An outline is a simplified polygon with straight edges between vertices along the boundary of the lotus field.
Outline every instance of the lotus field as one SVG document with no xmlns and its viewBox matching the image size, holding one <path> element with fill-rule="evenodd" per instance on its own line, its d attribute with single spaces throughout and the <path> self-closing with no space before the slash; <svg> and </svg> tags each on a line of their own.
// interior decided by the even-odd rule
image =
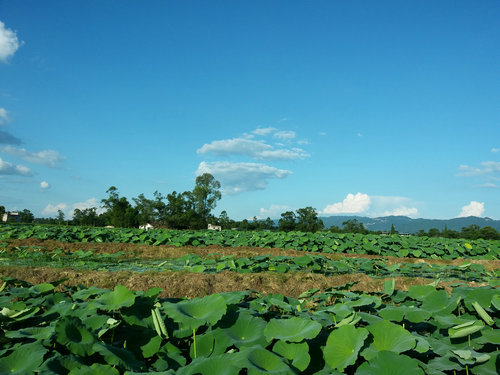
<svg viewBox="0 0 500 375">
<path fill-rule="evenodd" d="M 6 224 L 0 227 L 0 374 L 376 374 L 406 375 L 421 374 L 500 374 L 500 241 L 347 234 L 287 232 L 191 231 L 149 230 Z"/>
</svg>

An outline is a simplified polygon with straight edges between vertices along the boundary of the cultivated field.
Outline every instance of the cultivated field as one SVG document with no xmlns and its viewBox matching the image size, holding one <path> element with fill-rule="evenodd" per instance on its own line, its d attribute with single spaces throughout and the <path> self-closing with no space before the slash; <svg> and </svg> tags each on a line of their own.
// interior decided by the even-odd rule
<svg viewBox="0 0 500 375">
<path fill-rule="evenodd" d="M 0 298 L 2 336 L 0 340 L 0 373 L 89 374 L 155 373 L 160 374 L 297 374 L 495 374 L 499 373 L 500 319 L 500 241 L 473 241 L 412 237 L 289 232 L 181 231 L 87 228 L 60 226 L 2 225 L 0 229 L 0 274 L 4 281 Z"/>
</svg>

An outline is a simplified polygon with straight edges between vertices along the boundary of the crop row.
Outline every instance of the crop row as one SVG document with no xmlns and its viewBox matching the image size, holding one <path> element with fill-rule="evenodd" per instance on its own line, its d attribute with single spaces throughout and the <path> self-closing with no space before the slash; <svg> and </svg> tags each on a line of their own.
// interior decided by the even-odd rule
<svg viewBox="0 0 500 375">
<path fill-rule="evenodd" d="M 205 246 L 216 245 L 224 247 L 255 247 L 293 249 L 312 252 L 337 253 L 354 253 L 387 256 L 427 258 L 425 257 L 446 259 L 467 258 L 499 259 L 500 253 L 500 240 L 474 240 L 416 237 L 404 237 L 397 235 L 386 236 L 353 234 L 338 234 L 326 232 L 307 233 L 301 232 L 251 232 L 226 230 L 221 232 L 211 231 L 154 230 L 148 231 L 138 229 L 118 228 L 101 228 L 39 225 L 0 225 L 0 240 L 35 238 L 50 239 L 66 242 L 106 242 L 180 246 Z"/>
<path fill-rule="evenodd" d="M 44 374 L 131 374 L 144 373 L 167 374 L 236 374 L 245 369 L 247 374 L 368 374 L 441 375 L 452 372 L 487 375 L 498 374 L 500 335 L 500 297 L 494 288 L 455 288 L 451 295 L 430 285 L 411 287 L 408 292 L 396 291 L 392 281 L 385 282 L 385 293 L 365 294 L 333 288 L 324 291 L 312 290 L 304 293 L 297 299 L 276 295 L 266 296 L 249 292 L 228 292 L 191 300 L 157 298 L 162 289 L 153 288 L 145 292 L 133 292 L 122 286 L 109 290 L 92 287 L 66 287 L 60 292 L 54 288 L 63 281 L 33 285 L 13 279 L 4 279 L 0 300 L 0 373 L 23 374 L 39 371 Z"/>
<path fill-rule="evenodd" d="M 420 277 L 444 280 L 457 280 L 483 282 L 490 282 L 490 286 L 500 284 L 500 270 L 487 271 L 483 265 L 465 262 L 460 266 L 423 263 L 395 263 L 391 264 L 384 258 L 377 259 L 355 258 L 344 258 L 333 260 L 322 255 L 310 254 L 298 257 L 262 255 L 249 257 L 221 256 L 213 253 L 211 257 L 203 258 L 194 254 L 187 254 L 179 258 L 174 258 L 147 260 L 138 258 L 130 259 L 121 258 L 123 252 L 112 254 L 95 254 L 91 251 L 85 251 L 65 252 L 60 249 L 50 251 L 39 247 L 22 246 L 8 250 L 0 248 L 0 259 L 5 266 L 29 266 L 63 268 L 71 268 L 78 271 L 90 270 L 143 272 L 148 271 L 183 271 L 199 273 L 215 273 L 226 271 L 241 273 L 274 272 L 278 273 L 297 272 L 321 273 L 327 276 L 357 273 L 362 273 L 377 277 Z"/>
</svg>

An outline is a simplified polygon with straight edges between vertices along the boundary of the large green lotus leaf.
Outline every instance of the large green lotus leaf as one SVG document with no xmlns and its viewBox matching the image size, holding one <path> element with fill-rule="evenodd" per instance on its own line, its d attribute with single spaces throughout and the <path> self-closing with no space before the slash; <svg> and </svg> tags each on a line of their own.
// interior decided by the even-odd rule
<svg viewBox="0 0 500 375">
<path fill-rule="evenodd" d="M 76 292 L 72 293 L 72 297 L 74 301 L 80 300 L 84 301 L 88 299 L 90 297 L 96 295 L 100 295 L 104 294 L 107 290 L 106 289 L 102 289 L 94 286 L 92 286 L 88 288 L 84 288 Z"/>
<path fill-rule="evenodd" d="M 279 356 L 261 347 L 255 346 L 257 347 L 244 348 L 234 356 L 233 363 L 240 368 L 246 368 L 249 375 L 259 374 L 281 374 L 279 375 L 295 374 L 294 370 Z"/>
<path fill-rule="evenodd" d="M 238 347 L 247 346 L 254 346 L 259 345 L 266 346 L 267 342 L 264 332 L 267 324 L 263 319 L 253 316 L 248 312 L 241 312 L 236 321 L 232 326 L 223 330 L 231 340 L 232 344 Z"/>
<path fill-rule="evenodd" d="M 405 316 L 407 320 L 413 323 L 419 323 L 423 322 L 427 320 L 431 317 L 431 313 L 423 309 L 418 308 L 413 306 L 406 308 Z"/>
<path fill-rule="evenodd" d="M 54 285 L 53 285 L 49 283 L 42 283 L 33 286 L 30 288 L 30 292 L 34 295 L 43 294 L 47 293 L 55 289 Z"/>
<path fill-rule="evenodd" d="M 436 291 L 436 290 L 433 286 L 427 285 L 414 285 L 409 288 L 408 292 L 408 296 L 413 299 L 417 300 L 422 301 L 431 293 Z"/>
<path fill-rule="evenodd" d="M 426 367 L 427 372 L 442 371 L 447 371 L 451 373 L 451 371 L 461 371 L 464 367 L 456 360 L 457 359 L 448 352 L 446 355 L 434 358 L 429 361 Z"/>
<path fill-rule="evenodd" d="M 148 328 L 153 326 L 153 322 L 151 318 L 151 312 L 155 307 L 155 297 L 136 296 L 134 304 L 129 307 L 124 307 L 120 309 L 120 314 L 125 321 L 130 325 L 134 325 L 143 327 Z"/>
<path fill-rule="evenodd" d="M 416 339 L 412 334 L 400 326 L 388 321 L 382 320 L 367 327 L 367 328 L 373 336 L 373 341 L 371 345 L 360 354 L 368 360 L 369 360 L 375 356 L 380 351 L 391 351 L 396 353 L 400 353 L 412 349 L 416 346 Z"/>
<path fill-rule="evenodd" d="M 97 298 L 92 302 L 92 305 L 96 305 L 97 307 L 107 311 L 110 311 L 119 309 L 122 307 L 128 307 L 133 305 L 135 301 L 134 293 L 122 285 L 117 285 L 113 291 L 109 291 Z"/>
<path fill-rule="evenodd" d="M 486 309 L 491 306 L 492 298 L 496 295 L 498 295 L 498 290 L 493 288 L 489 289 L 485 288 L 475 288 L 469 292 L 464 300 L 465 304 L 466 304 L 467 308 L 471 309 L 472 302 L 478 302 L 482 307 Z"/>
<path fill-rule="evenodd" d="M 127 349 L 132 351 L 134 355 L 138 358 L 144 357 L 145 358 L 149 358 L 156 354 L 160 348 L 161 342 L 161 337 L 152 329 L 145 328 L 141 326 L 132 326 L 122 330 L 125 339 L 127 343 Z"/>
<path fill-rule="evenodd" d="M 185 301 L 174 303 L 167 302 L 162 305 L 166 314 L 176 322 L 179 323 L 192 330 L 208 323 L 208 324 L 213 325 L 219 321 L 226 312 L 227 306 L 225 300 L 222 296 L 215 294 L 200 298 Z"/>
<path fill-rule="evenodd" d="M 390 296 L 394 293 L 395 287 L 395 279 L 390 279 L 392 280 L 388 280 L 384 281 L 384 293 Z"/>
<path fill-rule="evenodd" d="M 500 329 L 490 329 L 486 328 L 481 331 L 482 337 L 484 339 L 484 343 L 488 343 L 493 344 L 499 346 L 500 344 Z"/>
<path fill-rule="evenodd" d="M 368 362 L 364 362 L 358 369 L 355 374 L 358 375 L 424 375 L 424 371 L 418 366 L 418 361 L 404 355 L 400 355 L 391 351 L 380 351 Z"/>
<path fill-rule="evenodd" d="M 119 371 L 115 368 L 111 367 L 112 366 L 101 364 L 95 363 L 90 366 L 84 366 L 71 370 L 68 375 L 119 375 Z"/>
<path fill-rule="evenodd" d="M 273 347 L 273 352 L 274 352 L 291 361 L 293 366 L 299 370 L 304 371 L 308 366 L 310 362 L 311 358 L 309 354 L 309 347 L 306 342 L 302 343 L 287 343 L 283 341 L 279 340 Z"/>
<path fill-rule="evenodd" d="M 377 308 L 381 306 L 382 302 L 380 298 L 376 296 L 373 296 L 362 294 L 359 299 L 352 301 L 348 301 L 344 304 L 353 308 L 357 307 L 368 306 L 373 305 L 374 308 Z"/>
<path fill-rule="evenodd" d="M 403 307 L 388 306 L 383 309 L 379 310 L 379 315 L 384 319 L 391 321 L 397 322 L 401 322 L 403 319 L 405 312 L 405 308 Z"/>
<path fill-rule="evenodd" d="M 491 302 L 494 307 L 499 311 L 500 311 L 500 295 L 498 294 L 497 294 L 493 296 Z"/>
<path fill-rule="evenodd" d="M 244 299 L 245 297 L 249 295 L 249 292 L 245 291 L 234 291 L 230 292 L 226 292 L 220 293 L 218 294 L 223 297 L 225 300 L 227 305 L 237 304 L 238 303 Z"/>
<path fill-rule="evenodd" d="M 40 373 L 46 375 L 55 375 L 66 374 L 73 369 L 78 368 L 84 366 L 78 357 L 71 355 L 63 355 L 58 354 L 45 361 L 40 367 Z"/>
<path fill-rule="evenodd" d="M 351 325 L 345 325 L 331 332 L 329 336 L 323 351 L 325 361 L 329 366 L 342 372 L 344 368 L 355 363 L 358 357 L 359 351 L 363 345 L 369 333 L 365 328 L 356 328 Z"/>
<path fill-rule="evenodd" d="M 35 342 L 35 343 L 23 345 L 19 347 L 7 356 L 0 358 L 0 374 L 20 375 L 24 375 L 32 373 L 42 364 L 43 358 L 47 351 L 47 349 L 39 342 Z"/>
<path fill-rule="evenodd" d="M 128 370 L 137 370 L 141 368 L 143 364 L 135 358 L 131 351 L 110 345 L 101 343 L 97 343 L 93 345 L 93 350 L 103 356 L 103 357 L 108 364 L 115 365 L 123 367 Z"/>
<path fill-rule="evenodd" d="M 62 345 L 66 346 L 73 354 L 84 356 L 90 355 L 94 353 L 92 347 L 96 341 L 95 336 L 90 331 L 88 327 L 84 325 L 78 317 L 66 316 L 57 321 L 55 328 L 56 337 L 56 341 Z"/>
<path fill-rule="evenodd" d="M 442 315 L 450 312 L 454 310 L 458 304 L 460 297 L 458 299 L 450 298 L 446 291 L 442 290 L 434 291 L 424 297 L 421 308 L 431 313 L 438 313 Z"/>
<path fill-rule="evenodd" d="M 241 368 L 236 366 L 231 360 L 230 354 L 224 354 L 222 355 L 214 356 L 207 358 L 198 358 L 194 360 L 189 365 L 178 370 L 177 373 L 179 375 L 193 375 L 197 374 L 206 375 L 232 375 L 237 374 Z"/>
<path fill-rule="evenodd" d="M 475 375 L 498 375 L 500 367 L 500 351 L 497 351 L 491 354 L 489 359 L 486 363 L 472 367 L 469 371 Z"/>
<path fill-rule="evenodd" d="M 288 319 L 273 319 L 269 321 L 264 331 L 264 335 L 269 342 L 274 338 L 292 342 L 299 342 L 305 339 L 311 339 L 317 336 L 322 327 L 320 323 L 307 318 L 297 317 L 293 317 Z"/>
<path fill-rule="evenodd" d="M 228 336 L 222 329 L 218 328 L 207 332 L 202 335 L 196 335 L 196 357 L 208 357 L 223 354 L 229 346 L 233 344 L 232 340 Z M 195 359 L 195 346 L 192 344 L 190 347 L 190 354 L 191 358 Z"/>
<path fill-rule="evenodd" d="M 24 338 L 24 339 L 28 338 L 40 340 L 45 340 L 50 338 L 54 332 L 54 326 L 47 326 L 45 327 L 30 327 L 22 328 L 16 331 L 5 331 L 5 337 L 10 338 Z"/>
</svg>

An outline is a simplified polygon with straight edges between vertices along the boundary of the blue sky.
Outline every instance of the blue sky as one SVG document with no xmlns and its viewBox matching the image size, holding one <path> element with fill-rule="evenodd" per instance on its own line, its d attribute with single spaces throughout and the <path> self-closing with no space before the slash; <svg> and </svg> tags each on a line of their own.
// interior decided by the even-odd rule
<svg viewBox="0 0 500 375">
<path fill-rule="evenodd" d="M 60 208 L 69 216 L 74 208 L 97 206 L 112 184 L 129 199 L 143 193 L 150 198 L 156 189 L 164 194 L 192 190 L 197 173 L 211 172 L 222 184 L 223 195 L 214 214 L 226 209 L 231 218 L 279 217 L 282 212 L 312 205 L 323 216 L 336 214 L 376 216 L 395 214 L 428 218 L 448 218 L 472 215 L 500 219 L 500 5 L 498 1 L 260 1 L 70 1 L 18 1 L 0 1 L 0 204 L 11 210 L 28 208 L 37 216 L 53 217 Z"/>
</svg>

